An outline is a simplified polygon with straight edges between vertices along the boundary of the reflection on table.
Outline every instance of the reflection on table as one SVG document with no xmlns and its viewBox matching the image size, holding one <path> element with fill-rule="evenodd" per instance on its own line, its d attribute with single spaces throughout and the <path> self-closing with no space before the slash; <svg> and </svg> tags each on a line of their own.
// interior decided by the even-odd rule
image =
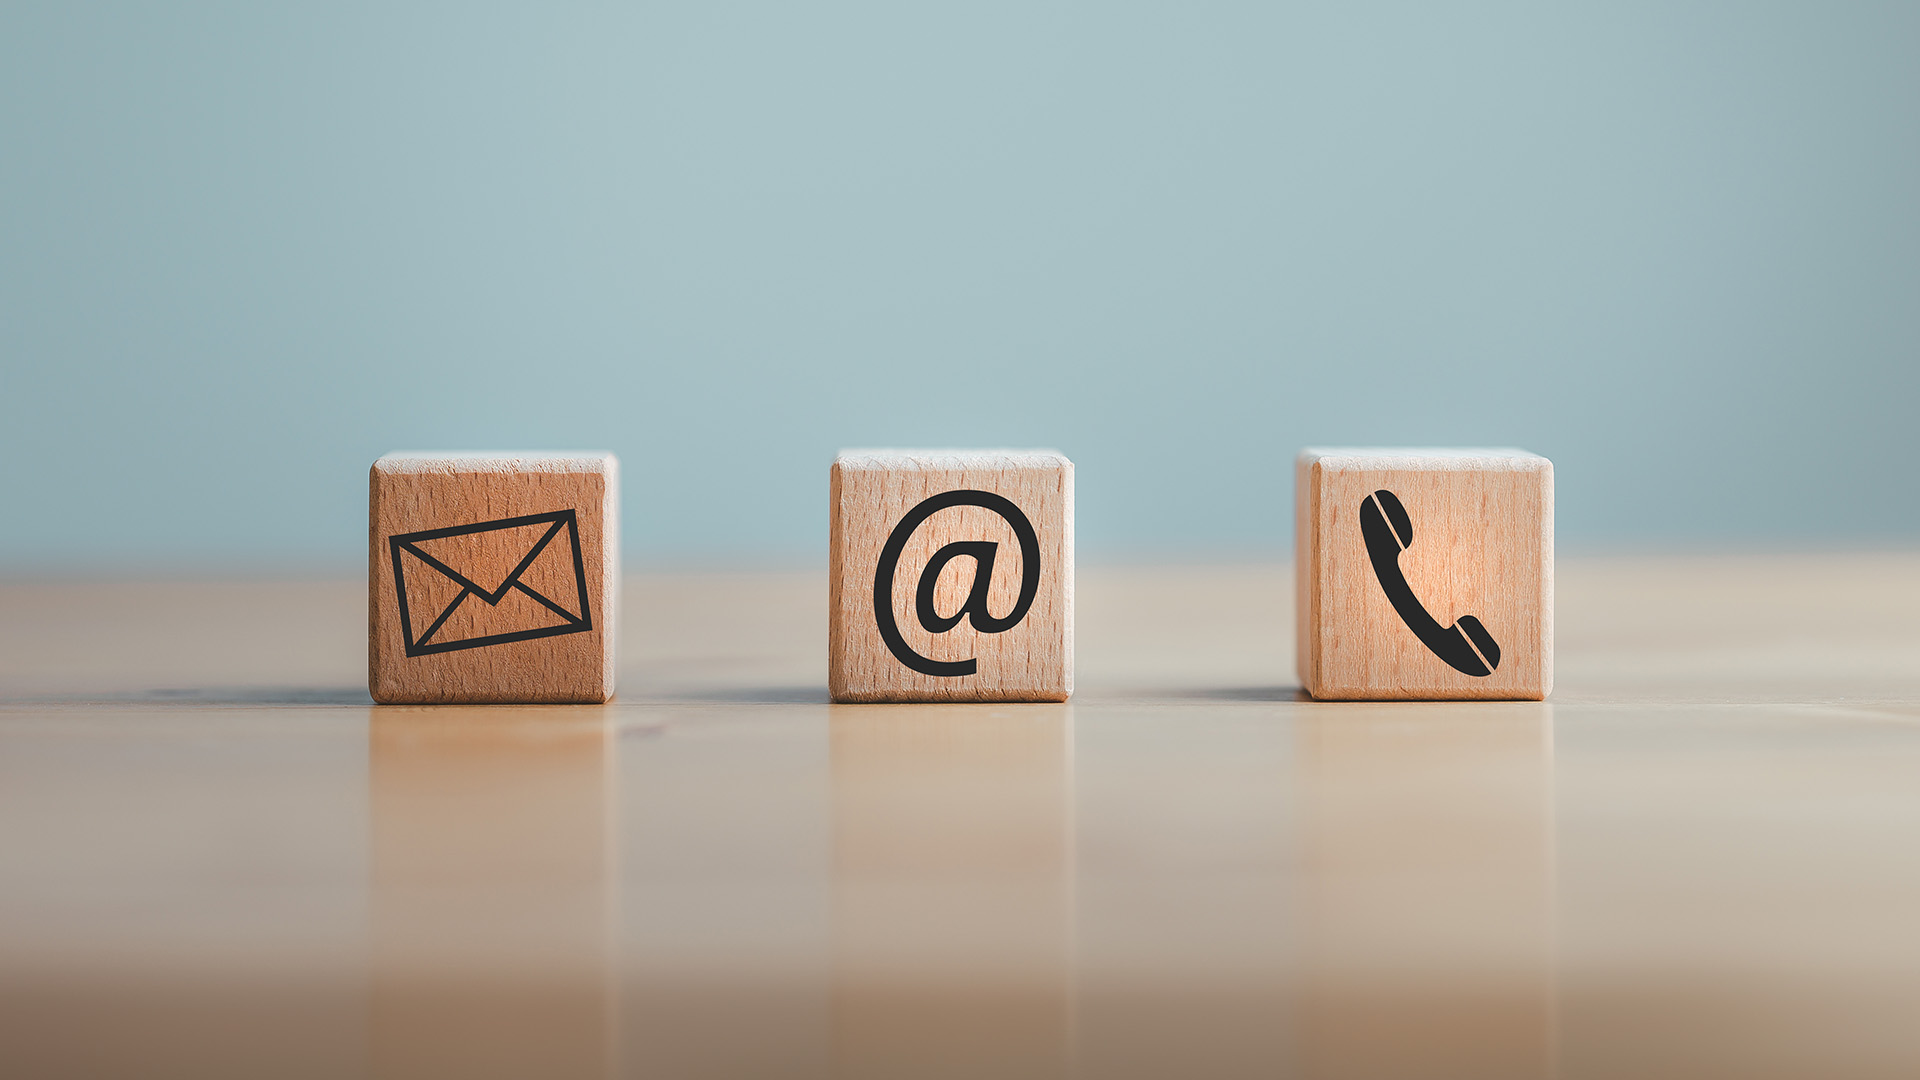
<svg viewBox="0 0 1920 1080">
<path fill-rule="evenodd" d="M 1046 1078 L 1067 1075 L 1072 1042 L 1072 715 L 1069 706 L 866 706 L 834 708 L 830 728 L 833 813 L 834 947 L 832 1014 L 834 1072 L 844 1076 L 969 1075 Z"/>
<path fill-rule="evenodd" d="M 369 934 L 372 981 L 370 1052 L 375 1076 L 601 1078 L 611 1071 L 612 977 L 609 955 L 611 817 L 615 810 L 608 724 L 599 709 L 495 708 L 377 708 L 370 718 L 371 893 Z"/>
<path fill-rule="evenodd" d="M 1303 1074 L 1317 1077 L 1448 1077 L 1527 1080 L 1550 1075 L 1554 1059 L 1552 739 L 1551 705 L 1427 706 L 1417 716 L 1394 704 L 1317 710 L 1297 720 L 1300 848 L 1298 915 L 1302 947 L 1298 1042 Z"/>
</svg>

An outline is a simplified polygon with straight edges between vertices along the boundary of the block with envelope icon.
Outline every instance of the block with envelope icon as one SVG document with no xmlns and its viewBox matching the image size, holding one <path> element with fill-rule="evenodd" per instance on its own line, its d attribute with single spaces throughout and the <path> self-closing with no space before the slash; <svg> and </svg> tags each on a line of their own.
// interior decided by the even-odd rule
<svg viewBox="0 0 1920 1080">
<path fill-rule="evenodd" d="M 613 454 L 601 452 L 407 452 L 383 455 L 370 472 L 369 687 L 379 703 L 601 703 L 614 693 L 616 598 L 618 582 L 618 466 Z"/>
</svg>

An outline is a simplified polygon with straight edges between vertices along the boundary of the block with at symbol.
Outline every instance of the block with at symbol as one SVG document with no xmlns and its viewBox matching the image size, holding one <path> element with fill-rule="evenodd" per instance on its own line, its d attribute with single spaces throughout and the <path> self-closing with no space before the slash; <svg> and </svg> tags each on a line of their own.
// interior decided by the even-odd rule
<svg viewBox="0 0 1920 1080">
<path fill-rule="evenodd" d="M 829 685 L 835 702 L 986 701 L 1065 701 L 1073 689 L 1073 465 L 1063 454 L 1044 450 L 842 451 L 831 467 Z"/>
</svg>

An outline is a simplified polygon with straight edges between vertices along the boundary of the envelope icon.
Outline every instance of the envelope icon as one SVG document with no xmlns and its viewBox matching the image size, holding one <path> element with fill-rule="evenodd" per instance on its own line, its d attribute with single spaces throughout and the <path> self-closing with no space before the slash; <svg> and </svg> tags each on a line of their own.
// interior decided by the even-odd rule
<svg viewBox="0 0 1920 1080">
<path fill-rule="evenodd" d="M 592 630 L 588 588 L 575 510 L 566 510 L 395 535 L 389 538 L 405 655 L 414 657 Z"/>
</svg>

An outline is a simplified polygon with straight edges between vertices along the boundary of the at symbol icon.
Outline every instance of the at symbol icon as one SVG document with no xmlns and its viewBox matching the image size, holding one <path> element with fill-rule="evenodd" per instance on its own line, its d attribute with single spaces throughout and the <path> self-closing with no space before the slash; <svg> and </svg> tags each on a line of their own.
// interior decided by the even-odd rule
<svg viewBox="0 0 1920 1080">
<path fill-rule="evenodd" d="M 975 490 L 955 490 L 932 496 L 911 509 L 893 529 L 879 557 L 874 584 L 874 610 L 881 637 L 895 657 L 910 669 L 930 676 L 967 676 L 977 672 L 977 660 L 939 661 L 919 655 L 905 642 L 894 617 L 892 597 L 897 564 L 909 539 L 920 524 L 938 511 L 955 506 L 979 506 L 1007 520 L 1020 544 L 1022 575 L 1018 600 L 1006 617 L 996 618 L 988 610 L 987 601 L 998 544 L 990 541 L 964 541 L 949 543 L 934 554 L 923 571 L 916 588 L 915 614 L 924 630 L 937 634 L 954 629 L 964 616 L 978 633 L 995 634 L 1011 629 L 1023 619 L 1037 595 L 1040 569 L 1038 540 L 1031 522 L 1015 504 L 998 494 Z M 973 558 L 977 567 L 966 602 L 952 616 L 941 616 L 934 607 L 934 595 L 939 575 L 947 564 L 961 555 Z"/>
</svg>

